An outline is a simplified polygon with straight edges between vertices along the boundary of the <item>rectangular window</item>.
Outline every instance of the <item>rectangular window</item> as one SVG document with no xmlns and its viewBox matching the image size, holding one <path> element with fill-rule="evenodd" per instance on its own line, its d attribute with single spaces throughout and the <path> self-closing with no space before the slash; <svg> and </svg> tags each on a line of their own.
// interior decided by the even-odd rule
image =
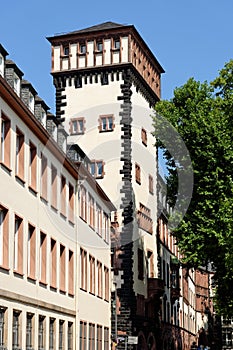
<svg viewBox="0 0 233 350">
<path fill-rule="evenodd" d="M 95 225 L 95 216 L 94 203 L 94 199 L 90 194 L 89 196 L 89 225 L 92 226 L 90 227 L 94 229 Z"/>
<path fill-rule="evenodd" d="M 32 190 L 36 191 L 37 187 L 37 150 L 35 146 L 30 142 L 29 143 L 29 185 Z"/>
<path fill-rule="evenodd" d="M 80 284 L 80 288 L 86 291 L 87 291 L 87 252 L 81 248 L 80 251 L 80 275 L 81 279 Z"/>
<path fill-rule="evenodd" d="M 68 217 L 70 222 L 73 223 L 74 223 L 74 196 L 75 198 L 74 193 L 74 187 L 73 185 L 69 183 L 69 215 Z"/>
<path fill-rule="evenodd" d="M 23 222 L 22 218 L 19 217 L 15 215 L 15 222 L 14 241 L 14 271 L 22 275 L 23 273 Z"/>
<path fill-rule="evenodd" d="M 12 331 L 12 348 L 13 350 L 19 348 L 20 346 L 20 335 L 19 331 L 20 321 L 20 313 L 18 311 L 14 311 L 13 314 Z"/>
<path fill-rule="evenodd" d="M 103 42 L 102 41 L 98 41 L 96 44 L 96 50 L 99 52 L 103 52 Z"/>
<path fill-rule="evenodd" d="M 113 115 L 101 115 L 99 118 L 99 131 L 102 132 L 113 131 L 115 126 L 113 123 Z"/>
<path fill-rule="evenodd" d="M 1 123 L 1 161 L 9 170 L 10 168 L 10 164 L 11 146 L 11 123 L 9 119 L 3 115 L 2 114 Z"/>
<path fill-rule="evenodd" d="M 149 176 L 149 192 L 152 194 L 154 194 L 153 178 L 150 174 Z"/>
<path fill-rule="evenodd" d="M 88 349 L 91 350 L 95 350 L 95 325 L 91 323 L 89 323 L 89 345 Z"/>
<path fill-rule="evenodd" d="M 84 134 L 84 122 L 85 122 L 84 118 L 74 118 L 76 119 L 71 119 L 70 126 L 70 133 L 73 135 L 79 135 Z"/>
<path fill-rule="evenodd" d="M 17 127 L 16 129 L 16 144 L 15 163 L 15 174 L 22 180 L 24 180 L 24 135 Z"/>
<path fill-rule="evenodd" d="M 57 288 L 57 245 L 55 240 L 51 238 L 50 256 L 51 276 L 50 275 L 51 281 L 50 279 L 50 284 L 52 288 Z"/>
<path fill-rule="evenodd" d="M 141 184 L 141 171 L 140 167 L 136 162 L 135 167 L 135 179 L 138 184 Z"/>
<path fill-rule="evenodd" d="M 63 55 L 65 56 L 69 56 L 69 46 L 63 46 Z"/>
<path fill-rule="evenodd" d="M 47 201 L 48 182 L 48 170 L 47 159 L 41 152 L 41 196 L 43 199 Z"/>
<path fill-rule="evenodd" d="M 65 177 L 61 175 L 61 188 L 60 192 L 61 204 L 61 214 L 64 216 L 66 216 L 66 179 Z"/>
<path fill-rule="evenodd" d="M 45 317 L 40 315 L 39 317 L 38 328 L 38 349 L 40 350 L 44 350 L 45 346 Z"/>
<path fill-rule="evenodd" d="M 97 264 L 98 278 L 98 297 L 102 298 L 103 296 L 103 284 L 102 269 L 102 263 L 98 261 L 97 260 Z"/>
<path fill-rule="evenodd" d="M 69 258 L 68 267 L 69 271 L 68 276 L 68 291 L 69 295 L 74 295 L 74 255 L 73 251 L 69 250 Z"/>
<path fill-rule="evenodd" d="M 62 245 L 60 245 L 60 291 L 65 292 L 66 288 L 65 283 L 66 285 L 65 280 L 65 275 L 66 277 L 65 270 L 65 261 L 66 257 L 65 252 L 65 247 Z"/>
<path fill-rule="evenodd" d="M 103 213 L 103 237 L 106 242 L 109 243 L 109 222 L 108 215 L 105 213 Z"/>
<path fill-rule="evenodd" d="M 80 44 L 79 47 L 79 53 L 84 54 L 86 53 L 86 45 L 84 44 Z"/>
<path fill-rule="evenodd" d="M 113 44 L 113 48 L 117 50 L 120 50 L 120 40 L 119 39 L 115 39 Z"/>
<path fill-rule="evenodd" d="M 106 267 L 104 267 L 104 271 L 105 285 L 105 300 L 108 301 L 109 301 L 109 269 Z"/>
<path fill-rule="evenodd" d="M 4 268 L 8 268 L 9 262 L 9 217 L 8 210 L 0 205 L 0 266 Z"/>
<path fill-rule="evenodd" d="M 95 258 L 91 256 L 89 256 L 89 261 L 90 277 L 90 293 L 95 294 Z"/>
<path fill-rule="evenodd" d="M 51 166 L 51 206 L 55 209 L 57 209 L 57 170 L 52 164 Z"/>
<path fill-rule="evenodd" d="M 85 221 L 87 221 L 87 196 L 86 189 L 83 187 L 81 187 L 80 192 L 80 217 Z"/>
<path fill-rule="evenodd" d="M 104 164 L 102 160 L 98 161 L 95 160 L 91 162 L 90 167 L 90 171 L 91 175 L 95 177 L 96 178 L 103 178 L 104 174 Z"/>
<path fill-rule="evenodd" d="M 104 328 L 104 350 L 109 350 L 109 328 L 105 327 Z"/>
<path fill-rule="evenodd" d="M 35 272 L 36 264 L 36 231 L 35 227 L 30 224 L 28 226 L 28 242 L 27 246 L 28 256 L 28 267 L 27 271 L 28 277 L 34 280 L 35 280 L 36 270 Z"/>
<path fill-rule="evenodd" d="M 146 147 L 147 145 L 147 132 L 143 127 L 141 130 L 141 136 L 142 142 Z"/>
<path fill-rule="evenodd" d="M 102 238 L 102 211 L 100 206 L 98 205 L 96 205 L 96 221 L 97 219 L 96 228 L 97 232 Z"/>
<path fill-rule="evenodd" d="M 59 350 L 63 350 L 64 348 L 64 321 L 60 320 L 59 323 Z"/>
<path fill-rule="evenodd" d="M 27 313 L 26 324 L 26 350 L 32 350 L 33 346 L 34 346 L 33 341 L 33 315 L 29 313 Z"/>
<path fill-rule="evenodd" d="M 4 348 L 5 339 L 4 337 L 5 337 L 5 309 L 0 307 L 0 349 L 3 348 L 4 350 L 5 346 Z"/>
<path fill-rule="evenodd" d="M 143 280 L 144 276 L 144 257 L 143 250 L 139 248 L 138 249 L 138 278 L 139 280 Z"/>
<path fill-rule="evenodd" d="M 96 346 L 97 344 L 96 349 L 98 350 L 102 350 L 102 326 L 98 325 L 97 326 L 97 342 Z"/>
<path fill-rule="evenodd" d="M 48 283 L 47 282 L 47 276 L 46 272 L 47 268 L 47 238 L 45 233 L 41 232 L 40 233 L 40 282 L 44 284 Z"/>
<path fill-rule="evenodd" d="M 51 318 L 50 317 L 49 330 L 49 350 L 54 350 L 55 340 L 55 319 Z"/>
<path fill-rule="evenodd" d="M 86 350 L 87 338 L 87 323 L 82 321 L 80 321 L 80 343 L 79 350 Z"/>
<path fill-rule="evenodd" d="M 67 346 L 68 350 L 73 350 L 73 324 L 72 322 L 68 322 L 67 335 L 67 344 L 68 342 Z"/>
</svg>

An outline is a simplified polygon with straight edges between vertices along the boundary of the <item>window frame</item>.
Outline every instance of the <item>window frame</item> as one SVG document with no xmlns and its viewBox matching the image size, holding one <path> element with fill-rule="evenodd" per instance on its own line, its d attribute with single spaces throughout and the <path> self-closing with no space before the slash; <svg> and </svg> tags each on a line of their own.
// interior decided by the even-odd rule
<svg viewBox="0 0 233 350">
<path fill-rule="evenodd" d="M 100 115 L 99 118 L 99 132 L 101 133 L 110 132 L 114 131 L 115 127 L 114 121 L 115 119 L 113 114 L 106 114 L 104 115 Z M 106 128 L 103 127 L 103 122 L 106 118 Z M 111 123 L 109 122 L 111 119 Z"/>
<path fill-rule="evenodd" d="M 85 118 L 83 117 L 77 117 L 75 118 L 71 118 L 70 123 L 70 134 L 73 135 L 83 135 L 85 132 Z M 76 129 L 75 131 L 74 127 L 74 123 L 76 123 L 77 128 Z M 80 123 L 82 123 L 82 127 L 80 129 Z"/>
</svg>

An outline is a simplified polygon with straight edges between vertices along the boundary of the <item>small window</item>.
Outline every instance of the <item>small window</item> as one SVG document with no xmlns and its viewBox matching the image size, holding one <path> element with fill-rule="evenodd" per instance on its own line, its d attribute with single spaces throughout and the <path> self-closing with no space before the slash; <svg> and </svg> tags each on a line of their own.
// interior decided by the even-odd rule
<svg viewBox="0 0 233 350">
<path fill-rule="evenodd" d="M 106 115 L 104 116 L 100 116 L 100 120 L 99 131 L 102 132 L 113 131 L 114 127 L 113 120 L 113 115 Z"/>
<path fill-rule="evenodd" d="M 68 56 L 69 54 L 69 46 L 66 46 L 63 48 L 63 52 L 65 56 Z"/>
<path fill-rule="evenodd" d="M 16 130 L 16 145 L 15 164 L 15 173 L 19 178 L 23 180 L 24 178 L 24 135 L 17 127 Z"/>
<path fill-rule="evenodd" d="M 96 47 L 98 52 L 103 52 L 103 45 L 102 41 L 100 41 L 96 43 Z"/>
<path fill-rule="evenodd" d="M 143 250 L 139 248 L 138 249 L 138 278 L 139 280 L 143 280 L 144 276 L 144 257 Z"/>
<path fill-rule="evenodd" d="M 146 147 L 147 145 L 147 132 L 143 127 L 141 131 L 141 136 L 142 142 Z"/>
<path fill-rule="evenodd" d="M 2 114 L 1 123 L 1 161 L 9 170 L 10 166 L 10 162 L 11 148 L 11 124 L 10 120 L 3 115 Z"/>
<path fill-rule="evenodd" d="M 81 54 L 85 54 L 86 52 L 86 45 L 84 44 L 80 44 L 80 52 Z"/>
<path fill-rule="evenodd" d="M 120 48 L 120 41 L 121 40 L 117 39 L 115 40 L 114 41 L 114 49 L 119 50 Z"/>
<path fill-rule="evenodd" d="M 139 165 L 137 164 L 135 164 L 135 178 L 137 183 L 140 184 L 141 184 L 141 170 Z"/>
<path fill-rule="evenodd" d="M 149 177 L 149 192 L 150 194 L 154 194 L 153 183 L 153 178 L 150 174 Z"/>
<path fill-rule="evenodd" d="M 71 119 L 71 124 L 70 133 L 74 135 L 80 134 L 84 134 L 84 118 L 78 118 L 74 119 Z"/>
<path fill-rule="evenodd" d="M 95 177 L 96 178 L 103 178 L 104 174 L 104 166 L 103 161 L 92 161 L 90 167 L 90 171 L 91 175 Z"/>
</svg>

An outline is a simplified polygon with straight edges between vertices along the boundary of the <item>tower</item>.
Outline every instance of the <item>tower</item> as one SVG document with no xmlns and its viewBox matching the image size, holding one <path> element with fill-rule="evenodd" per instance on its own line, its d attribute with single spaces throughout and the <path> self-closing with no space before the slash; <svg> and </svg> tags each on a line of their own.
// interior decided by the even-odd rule
<svg viewBox="0 0 233 350">
<path fill-rule="evenodd" d="M 163 292 L 163 281 L 158 278 L 157 239 L 157 202 L 156 193 L 157 171 L 157 156 L 154 138 L 151 133 L 153 129 L 151 116 L 153 112 L 152 108 L 160 98 L 161 75 L 164 71 L 160 64 L 133 25 L 125 25 L 109 22 L 92 27 L 47 38 L 52 45 L 52 74 L 56 91 L 56 116 L 65 118 L 65 128 L 69 135 L 69 145 L 78 144 L 92 161 L 89 169 L 114 203 L 117 209 L 117 224 L 113 233 L 116 242 L 113 248 L 115 297 L 117 317 L 113 319 L 112 335 L 119 339 L 118 349 L 124 348 L 127 336 L 137 336 L 141 348 L 159 348 L 159 309 L 160 297 Z"/>
</svg>

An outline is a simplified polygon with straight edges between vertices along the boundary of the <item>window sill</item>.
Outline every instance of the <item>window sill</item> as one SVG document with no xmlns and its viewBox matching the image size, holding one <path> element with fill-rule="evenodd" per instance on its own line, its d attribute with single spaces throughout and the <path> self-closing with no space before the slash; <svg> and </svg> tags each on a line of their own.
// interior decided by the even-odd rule
<svg viewBox="0 0 233 350">
<path fill-rule="evenodd" d="M 71 137 L 73 134 L 74 136 L 77 135 L 84 135 L 84 131 L 82 132 L 72 132 L 70 133 Z"/>
<path fill-rule="evenodd" d="M 9 165 L 3 162 L 0 162 L 1 165 L 3 169 L 10 173 L 12 172 L 12 170 Z"/>
<path fill-rule="evenodd" d="M 72 291 L 68 292 L 68 296 L 72 298 L 74 298 L 74 292 L 70 292 Z"/>
<path fill-rule="evenodd" d="M 61 288 L 59 290 L 61 294 L 65 295 L 66 294 L 66 290 L 65 290 Z"/>
<path fill-rule="evenodd" d="M 65 213 L 60 212 L 60 215 L 65 221 L 67 217 Z"/>
<path fill-rule="evenodd" d="M 86 56 L 84 55 L 89 54 L 89 52 L 81 53 L 83 52 L 79 52 L 78 51 L 77 56 Z"/>
<path fill-rule="evenodd" d="M 46 204 L 48 204 L 48 200 L 45 196 L 41 195 L 40 198 L 42 201 L 43 202 Z"/>
<path fill-rule="evenodd" d="M 51 209 L 57 213 L 58 212 L 58 208 L 54 205 L 51 204 Z"/>
<path fill-rule="evenodd" d="M 30 192 L 31 192 L 35 195 L 37 195 L 38 192 L 35 187 L 34 187 L 30 185 L 28 187 Z"/>
<path fill-rule="evenodd" d="M 27 276 L 27 280 L 31 281 L 32 282 L 36 282 L 36 280 L 35 276 L 29 276 L 31 275 Z"/>
<path fill-rule="evenodd" d="M 2 264 L 4 265 L 0 265 L 0 268 L 1 270 L 10 271 L 10 268 L 6 265 Z"/>
<path fill-rule="evenodd" d="M 87 289 L 85 289 L 81 287 L 80 286 L 80 290 L 84 291 L 82 292 L 87 292 Z"/>
<path fill-rule="evenodd" d="M 25 181 L 22 176 L 21 176 L 18 174 L 15 175 L 16 180 L 17 180 L 23 185 L 25 185 Z"/>
<path fill-rule="evenodd" d="M 98 131 L 101 133 L 105 133 L 112 132 L 115 130 L 113 129 L 111 129 L 103 130 L 102 129 Z"/>
<path fill-rule="evenodd" d="M 68 219 L 69 224 L 73 226 L 74 228 L 75 223 L 73 219 Z"/>
<path fill-rule="evenodd" d="M 22 277 L 24 276 L 23 272 L 21 271 L 14 270 L 13 272 L 15 276 Z"/>
<path fill-rule="evenodd" d="M 45 281 L 40 280 L 39 283 L 39 285 L 43 287 L 47 287 L 48 283 Z"/>
</svg>

